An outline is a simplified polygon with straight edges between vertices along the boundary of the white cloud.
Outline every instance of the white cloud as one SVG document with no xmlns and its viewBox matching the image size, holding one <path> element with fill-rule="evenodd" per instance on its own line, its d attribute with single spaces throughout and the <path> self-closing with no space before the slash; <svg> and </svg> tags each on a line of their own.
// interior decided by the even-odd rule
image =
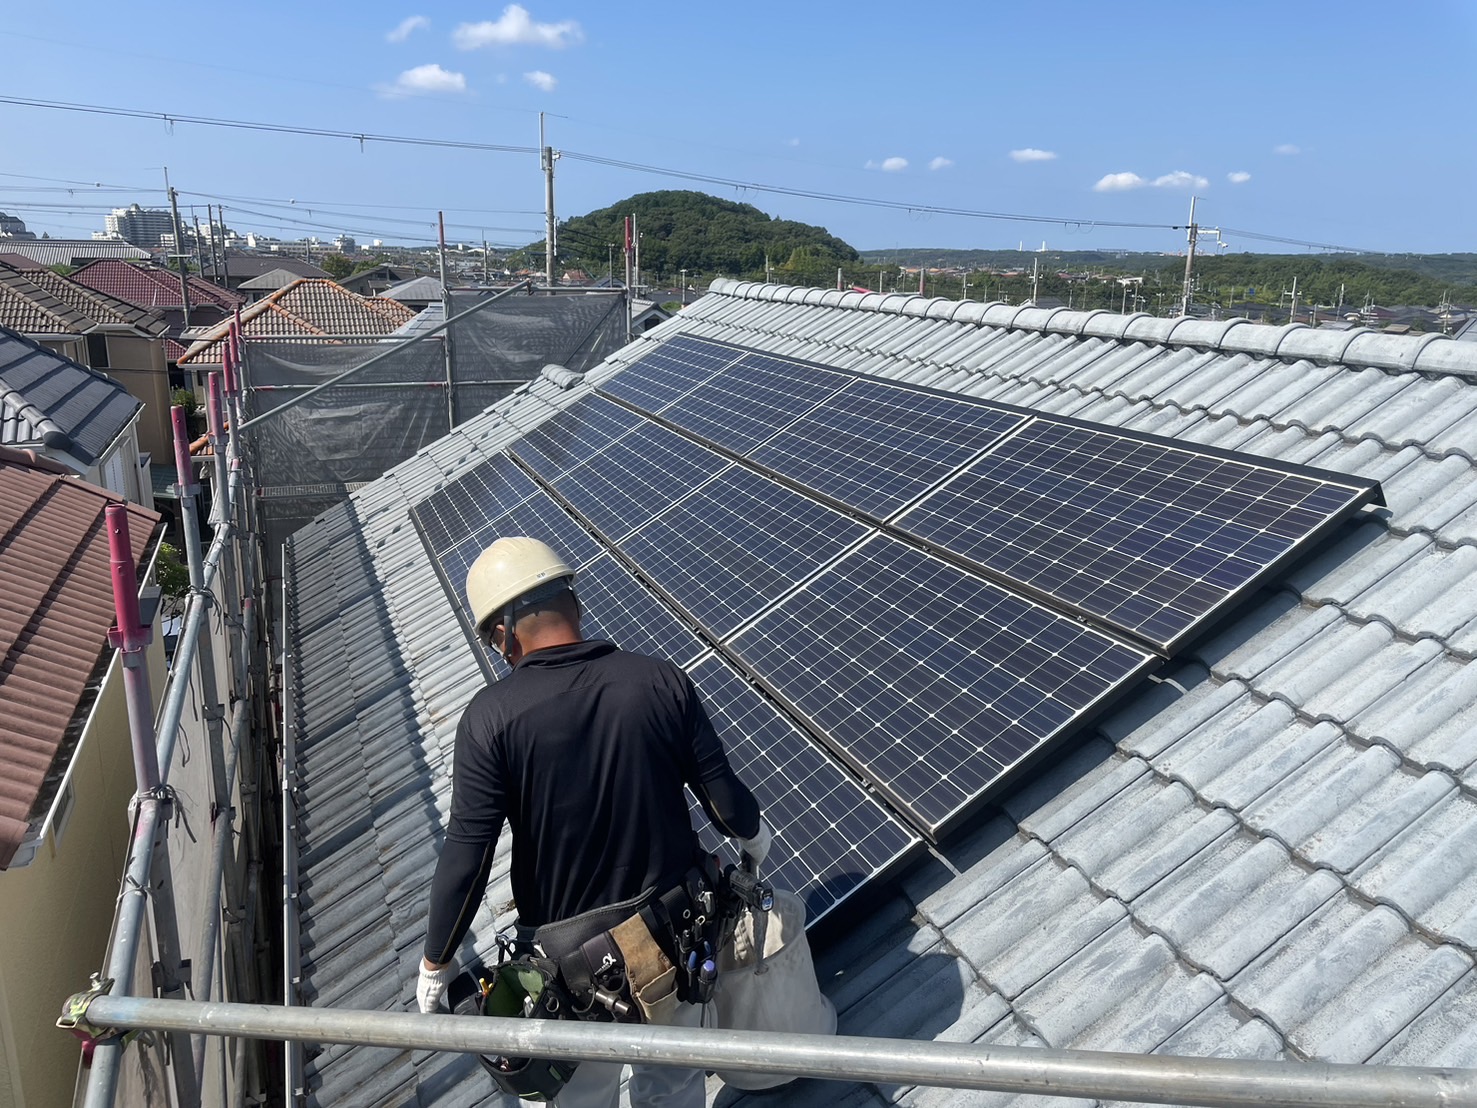
<svg viewBox="0 0 1477 1108">
<path fill-rule="evenodd" d="M 457 47 L 467 50 L 488 46 L 525 45 L 539 45 L 558 49 L 580 41 L 583 36 L 579 23 L 573 20 L 542 23 L 534 21 L 526 9 L 517 3 L 507 5 L 498 20 L 459 24 L 453 34 L 453 41 Z"/>
<path fill-rule="evenodd" d="M 536 70 L 522 74 L 525 81 L 544 92 L 552 92 L 557 84 L 557 79 L 546 71 Z"/>
<path fill-rule="evenodd" d="M 1193 188 L 1202 189 L 1210 186 L 1207 178 L 1180 170 L 1156 178 L 1152 183 L 1153 187 L 1164 188 Z"/>
<path fill-rule="evenodd" d="M 907 168 L 909 163 L 907 159 L 899 156 L 893 156 L 880 161 L 868 160 L 863 168 L 881 170 L 887 172 L 899 172 Z"/>
<path fill-rule="evenodd" d="M 430 27 L 430 21 L 426 16 L 416 15 L 405 19 L 392 30 L 386 34 L 386 40 L 392 43 L 404 42 L 414 31 Z"/>
<path fill-rule="evenodd" d="M 1235 171 L 1228 173 L 1227 178 L 1232 184 L 1242 184 L 1250 180 L 1252 176 L 1249 172 L 1241 171 Z"/>
<path fill-rule="evenodd" d="M 1284 143 L 1274 147 L 1274 153 L 1282 155 L 1296 155 L 1300 153 L 1300 148 L 1296 145 L 1288 143 Z"/>
<path fill-rule="evenodd" d="M 1093 190 L 1100 192 L 1123 191 L 1145 187 L 1149 182 L 1131 171 L 1105 175 L 1093 186 Z"/>
<path fill-rule="evenodd" d="M 801 140 L 797 137 L 793 137 L 788 140 L 787 141 L 786 145 L 790 147 L 799 147 L 801 144 Z"/>
<path fill-rule="evenodd" d="M 434 63 L 414 67 L 401 73 L 393 84 L 378 86 L 380 94 L 387 98 L 397 98 L 420 95 L 465 92 L 467 87 L 465 76 L 461 73 L 446 70 Z"/>
<path fill-rule="evenodd" d="M 1059 156 L 1054 152 L 1033 148 L 1024 148 L 1010 151 L 1009 155 L 1015 162 L 1022 163 L 1054 160 Z"/>
<path fill-rule="evenodd" d="M 930 171 L 936 171 L 952 167 L 954 163 L 950 158 L 939 156 L 932 159 L 929 164 Z"/>
</svg>

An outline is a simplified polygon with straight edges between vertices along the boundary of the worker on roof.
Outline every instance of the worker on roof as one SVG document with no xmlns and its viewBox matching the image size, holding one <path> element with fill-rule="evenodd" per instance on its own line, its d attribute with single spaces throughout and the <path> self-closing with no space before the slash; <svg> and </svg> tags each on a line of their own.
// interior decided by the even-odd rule
<svg viewBox="0 0 1477 1108">
<path fill-rule="evenodd" d="M 449 824 L 431 888 L 428 932 L 416 996 L 421 1012 L 434 1013 L 454 973 L 456 953 L 482 899 L 502 822 L 508 819 L 513 837 L 511 880 L 521 935 L 545 945 L 557 931 L 566 946 L 570 928 L 612 906 L 645 905 L 679 891 L 703 854 L 689 818 L 684 784 L 697 796 L 709 820 L 758 863 L 768 852 L 771 836 L 753 794 L 736 776 L 692 683 L 682 670 L 668 662 L 620 650 L 610 642 L 583 639 L 574 570 L 551 548 L 533 537 L 504 537 L 486 548 L 467 573 L 466 593 L 480 641 L 499 651 L 513 672 L 475 695 L 458 724 Z M 703 1105 L 705 1077 L 698 1071 L 635 1065 L 628 1089 L 632 1106 Z M 621 1065 L 583 1062 L 557 1097 L 560 1107 L 616 1106 Z M 695 1027 L 703 1023 L 703 1005 L 674 1001 L 660 1022 Z"/>
</svg>

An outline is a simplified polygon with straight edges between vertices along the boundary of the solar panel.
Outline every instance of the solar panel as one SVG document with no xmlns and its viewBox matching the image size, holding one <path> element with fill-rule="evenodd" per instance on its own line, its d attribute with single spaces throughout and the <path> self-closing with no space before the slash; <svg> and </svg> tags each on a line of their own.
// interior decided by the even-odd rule
<svg viewBox="0 0 1477 1108">
<path fill-rule="evenodd" d="M 730 464 L 727 459 L 669 430 L 650 423 L 644 423 L 553 483 L 553 487 L 563 496 L 610 541 L 617 541 Z"/>
<path fill-rule="evenodd" d="M 710 656 L 689 671 L 739 778 L 750 785 L 776 838 L 762 872 L 775 886 L 793 891 L 806 901 L 810 924 L 827 914 L 869 880 L 889 868 L 921 841 L 822 752 L 767 700 L 720 659 Z M 690 807 L 704 847 L 737 862 L 735 850 L 714 830 L 693 799 Z"/>
<path fill-rule="evenodd" d="M 850 379 L 844 374 L 749 352 L 734 364 L 706 381 L 700 388 L 675 401 L 661 413 L 663 418 L 736 453 L 745 453 L 844 387 Z"/>
<path fill-rule="evenodd" d="M 546 479 L 552 479 L 586 460 L 600 449 L 642 421 L 638 415 L 596 396 L 587 395 L 579 399 L 517 441 L 512 448 L 513 453 Z"/>
<path fill-rule="evenodd" d="M 1323 473 L 1293 471 L 1244 455 L 1234 457 L 1040 417 L 897 519 L 897 527 L 1156 644 L 1167 653 L 1212 613 L 1263 578 L 1313 534 L 1378 495 L 1375 483 Z"/>
<path fill-rule="evenodd" d="M 732 631 L 799 581 L 834 559 L 866 533 L 866 526 L 743 467 L 733 466 L 701 486 L 689 496 L 623 540 L 622 550 L 704 627 L 719 638 Z"/>
<path fill-rule="evenodd" d="M 737 635 L 728 646 L 784 700 L 810 721 L 847 760 L 929 835 L 937 836 L 982 797 L 1013 766 L 1077 724 L 1157 663 L 1151 654 L 1129 648 L 1092 629 L 885 536 L 874 537 Z"/>
<path fill-rule="evenodd" d="M 687 336 L 677 336 L 660 344 L 605 382 L 600 390 L 650 412 L 656 413 L 738 358 L 741 352 L 728 347 Z"/>
<path fill-rule="evenodd" d="M 539 491 L 537 486 L 506 454 L 499 454 L 421 501 L 411 509 L 431 551 L 447 549 L 487 523 Z"/>
<path fill-rule="evenodd" d="M 1022 413 L 975 401 L 856 377 L 824 404 L 800 418 L 751 452 L 751 460 L 876 519 L 886 519 L 1028 419 Z"/>
</svg>

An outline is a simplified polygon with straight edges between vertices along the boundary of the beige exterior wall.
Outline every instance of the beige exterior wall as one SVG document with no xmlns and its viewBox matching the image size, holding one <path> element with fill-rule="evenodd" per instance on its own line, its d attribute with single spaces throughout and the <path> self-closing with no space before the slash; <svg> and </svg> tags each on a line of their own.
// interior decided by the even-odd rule
<svg viewBox="0 0 1477 1108">
<path fill-rule="evenodd" d="M 30 864 L 0 872 L 0 1071 L 0 1108 L 49 1108 L 71 1104 L 79 1060 L 78 1040 L 53 1026 L 64 998 L 86 986 L 90 972 L 101 969 L 130 838 L 127 807 L 135 790 L 123 673 L 114 657 L 70 769 L 71 809 L 59 828 L 48 829 Z M 156 706 L 166 678 L 162 642 L 157 625 L 149 653 L 150 680 Z"/>
<path fill-rule="evenodd" d="M 172 454 L 168 373 L 162 340 L 133 335 L 108 335 L 107 339 L 109 366 L 102 371 L 119 382 L 130 394 L 144 404 L 138 427 L 139 449 L 152 454 L 155 464 L 167 465 Z"/>
</svg>

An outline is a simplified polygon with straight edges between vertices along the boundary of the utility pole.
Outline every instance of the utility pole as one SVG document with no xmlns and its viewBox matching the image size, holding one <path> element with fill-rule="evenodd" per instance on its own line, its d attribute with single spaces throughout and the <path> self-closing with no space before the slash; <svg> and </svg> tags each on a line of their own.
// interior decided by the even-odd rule
<svg viewBox="0 0 1477 1108">
<path fill-rule="evenodd" d="M 440 281 L 443 286 L 443 296 L 448 289 L 446 247 L 444 228 L 444 212 L 438 210 L 438 253 Z"/>
<path fill-rule="evenodd" d="M 965 270 L 962 279 L 961 300 L 969 300 L 968 293 L 969 286 L 968 277 L 968 271 Z"/>
<path fill-rule="evenodd" d="M 201 241 L 201 231 L 197 214 L 191 205 L 191 216 L 194 227 L 194 233 L 193 252 L 196 264 L 197 272 L 203 274 L 204 270 Z"/>
<path fill-rule="evenodd" d="M 174 255 L 179 273 L 182 303 L 182 317 L 184 330 L 190 329 L 190 308 L 185 257 L 181 251 L 182 239 L 182 231 L 177 202 L 177 192 L 170 186 L 166 166 L 164 172 L 166 191 L 171 207 L 174 238 Z"/>
<path fill-rule="evenodd" d="M 685 307 L 686 302 L 687 282 L 687 269 L 683 267 L 680 271 L 681 277 L 681 294 L 680 301 L 681 305 Z"/>
<path fill-rule="evenodd" d="M 1298 290 L 1298 276 L 1294 275 L 1292 290 L 1284 290 L 1282 295 L 1285 297 L 1290 295 L 1291 299 L 1291 303 L 1289 319 L 1289 323 L 1296 322 L 1296 315 L 1298 304 L 1299 291 Z"/>
<path fill-rule="evenodd" d="M 1182 293 L 1181 316 L 1188 316 L 1192 293 L 1192 274 L 1197 235 L 1197 226 L 1195 222 L 1195 213 L 1196 197 L 1192 195 L 1187 233 L 1187 242 L 1186 265 Z"/>
<path fill-rule="evenodd" d="M 211 267 L 212 275 L 218 275 L 219 267 L 216 251 L 215 225 L 213 219 L 213 206 L 207 202 L 207 221 L 208 241 L 207 245 Z"/>
<path fill-rule="evenodd" d="M 484 286 L 490 283 L 489 271 L 488 242 L 484 236 L 482 241 L 483 281 Z"/>
<path fill-rule="evenodd" d="M 767 284 L 773 284 L 772 266 L 770 256 L 766 251 L 765 258 L 765 279 Z"/>
<path fill-rule="evenodd" d="M 454 370 L 453 328 L 449 328 L 442 336 L 442 343 L 446 376 L 448 431 L 457 426 L 456 406 L 456 392 Z M 444 318 L 448 320 L 454 316 L 454 312 L 447 275 L 446 248 L 444 229 L 444 212 L 438 210 L 438 254 Z"/>
<path fill-rule="evenodd" d="M 218 212 L 222 228 L 220 253 L 221 259 L 221 271 L 218 277 L 218 284 L 224 288 L 229 288 L 229 279 L 226 234 L 226 225 L 224 211 L 224 205 L 219 205 Z"/>
<path fill-rule="evenodd" d="M 613 286 L 613 255 L 615 243 L 608 243 L 608 273 L 607 277 L 608 285 Z"/>
<path fill-rule="evenodd" d="M 1039 284 L 1039 258 L 1033 259 L 1032 279 L 1032 290 L 1031 299 L 1033 307 L 1038 298 Z"/>
<path fill-rule="evenodd" d="M 551 288 L 555 285 L 556 233 L 556 223 L 554 199 L 554 163 L 560 155 L 545 144 L 545 131 L 544 112 L 539 114 L 541 165 L 545 175 L 546 230 L 546 285 Z"/>
<path fill-rule="evenodd" d="M 632 277 L 633 217 L 627 216 L 624 221 L 624 287 L 626 304 L 627 324 L 626 332 L 628 342 L 632 337 L 632 325 L 634 317 L 634 310 L 632 284 Z"/>
</svg>

